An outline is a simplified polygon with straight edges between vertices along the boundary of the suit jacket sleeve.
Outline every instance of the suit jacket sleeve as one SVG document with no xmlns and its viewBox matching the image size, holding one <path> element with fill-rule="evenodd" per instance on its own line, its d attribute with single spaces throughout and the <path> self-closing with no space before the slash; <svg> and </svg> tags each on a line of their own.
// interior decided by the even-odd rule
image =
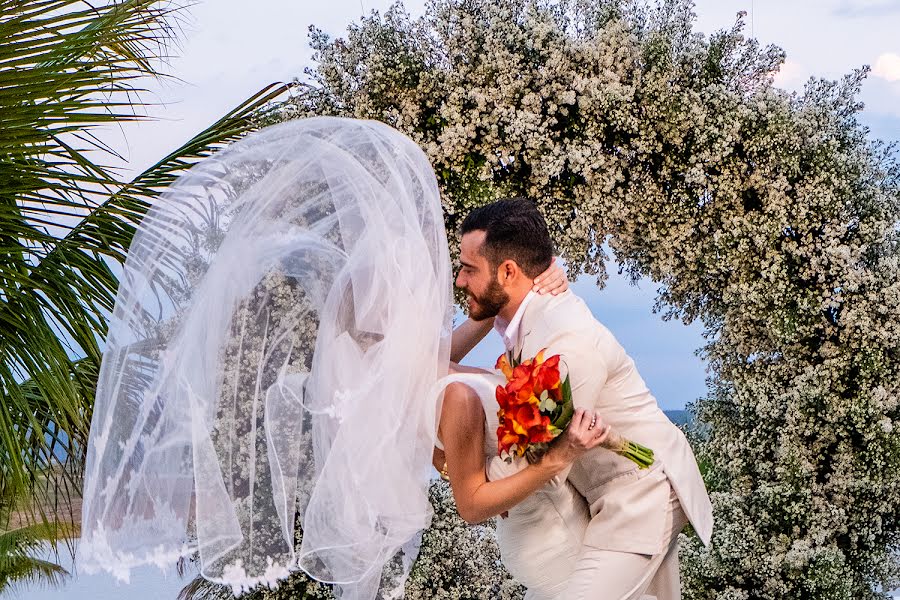
<svg viewBox="0 0 900 600">
<path fill-rule="evenodd" d="M 600 389 L 606 384 L 609 374 L 608 358 L 602 350 L 593 339 L 585 340 L 583 335 L 576 335 L 571 332 L 562 331 L 551 336 L 547 344 L 546 356 L 561 354 L 561 362 L 565 364 L 562 377 L 567 371 L 570 379 L 574 404 L 576 408 L 593 409 L 596 403 L 595 399 Z"/>
</svg>

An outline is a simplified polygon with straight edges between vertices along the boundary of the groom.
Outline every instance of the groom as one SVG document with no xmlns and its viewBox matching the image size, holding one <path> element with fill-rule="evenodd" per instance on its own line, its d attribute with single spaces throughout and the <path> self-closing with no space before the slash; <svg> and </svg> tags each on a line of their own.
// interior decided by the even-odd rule
<svg viewBox="0 0 900 600">
<path fill-rule="evenodd" d="M 597 411 L 621 436 L 654 449 L 656 460 L 650 469 L 641 470 L 632 462 L 602 447 L 588 452 L 572 466 L 567 479 L 588 502 L 591 517 L 583 540 L 581 552 L 564 598 L 568 600 L 638 600 L 647 595 L 662 600 L 680 599 L 678 564 L 678 534 L 690 522 L 703 542 L 708 545 L 712 528 L 711 505 L 691 448 L 681 431 L 667 419 L 638 373 L 633 362 L 609 330 L 594 318 L 584 301 L 569 290 L 555 296 L 534 294 L 531 279 L 520 266 L 531 272 L 542 272 L 551 262 L 553 250 L 546 223 L 532 202 L 524 199 L 504 199 L 472 211 L 461 224 L 460 271 L 455 284 L 467 293 L 470 315 L 475 322 L 495 317 L 494 326 L 514 355 L 528 358 L 547 347 L 547 355 L 560 354 L 568 368 L 575 406 Z"/>
</svg>

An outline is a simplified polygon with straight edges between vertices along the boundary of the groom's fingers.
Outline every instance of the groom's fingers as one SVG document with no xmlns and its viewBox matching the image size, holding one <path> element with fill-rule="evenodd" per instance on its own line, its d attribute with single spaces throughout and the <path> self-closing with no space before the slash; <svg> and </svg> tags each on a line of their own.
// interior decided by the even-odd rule
<svg viewBox="0 0 900 600">
<path fill-rule="evenodd" d="M 604 422 L 599 413 L 593 411 L 584 413 L 583 419 L 586 423 L 587 435 L 587 443 L 590 448 L 596 448 L 605 440 L 610 430 L 610 426 Z"/>
</svg>

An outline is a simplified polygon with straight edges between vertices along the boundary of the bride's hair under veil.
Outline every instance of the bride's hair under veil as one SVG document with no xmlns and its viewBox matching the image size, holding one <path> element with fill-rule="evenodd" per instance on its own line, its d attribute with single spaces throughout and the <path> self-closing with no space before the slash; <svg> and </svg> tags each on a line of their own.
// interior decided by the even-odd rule
<svg viewBox="0 0 900 600">
<path fill-rule="evenodd" d="M 164 566 L 183 556 L 198 556 L 202 576 L 241 591 L 259 584 L 273 584 L 298 566 L 322 581 L 333 582 L 342 598 L 371 598 L 399 589 L 416 555 L 418 535 L 432 516 L 427 493 L 437 410 L 430 388 L 447 371 L 452 307 L 451 266 L 436 179 L 422 151 L 404 135 L 378 122 L 323 117 L 289 122 L 261 130 L 196 165 L 153 204 L 135 235 L 124 269 L 101 368 L 87 455 L 79 565 L 89 572 L 104 568 L 125 579 L 132 568 L 149 563 Z M 302 545 L 295 551 L 295 515 L 302 521 Z"/>
</svg>

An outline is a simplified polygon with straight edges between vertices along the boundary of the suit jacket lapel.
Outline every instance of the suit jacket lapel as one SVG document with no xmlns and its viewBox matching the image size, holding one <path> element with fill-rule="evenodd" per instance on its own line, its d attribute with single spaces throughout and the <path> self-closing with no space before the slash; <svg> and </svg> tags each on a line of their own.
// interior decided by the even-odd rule
<svg viewBox="0 0 900 600">
<path fill-rule="evenodd" d="M 521 320 L 518 332 L 518 338 L 514 348 L 514 354 L 516 357 L 520 356 L 524 359 L 531 358 L 522 354 L 526 339 L 534 330 L 536 326 L 540 322 L 542 313 L 546 306 L 554 297 L 549 295 L 538 295 L 532 298 L 526 307 Z"/>
</svg>

